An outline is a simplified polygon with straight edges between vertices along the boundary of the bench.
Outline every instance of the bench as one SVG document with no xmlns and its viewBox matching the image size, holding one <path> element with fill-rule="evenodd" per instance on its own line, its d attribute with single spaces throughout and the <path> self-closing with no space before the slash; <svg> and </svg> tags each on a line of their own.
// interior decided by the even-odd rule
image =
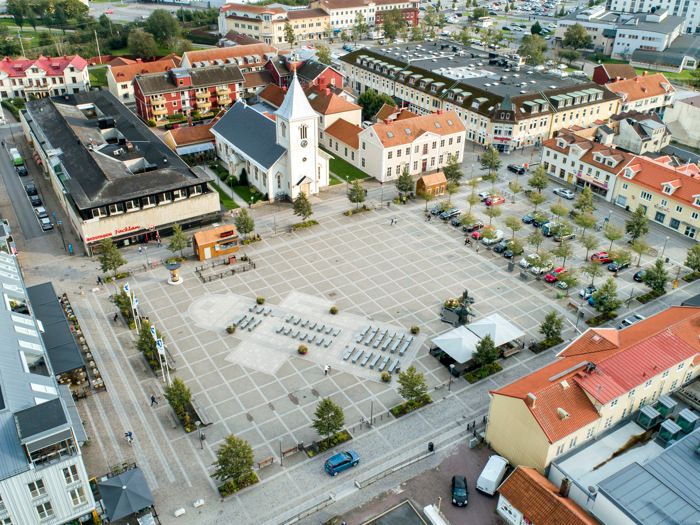
<svg viewBox="0 0 700 525">
<path fill-rule="evenodd" d="M 399 359 L 396 359 L 390 366 L 388 370 L 389 373 L 393 373 L 397 367 L 399 363 Z"/>
<path fill-rule="evenodd" d="M 321 346 L 324 343 L 325 339 L 323 338 L 320 338 L 316 339 L 316 344 L 317 346 Z"/>
<path fill-rule="evenodd" d="M 185 509 L 181 507 L 181 508 L 176 509 L 174 512 L 174 517 L 178 518 L 179 517 L 185 514 L 187 514 L 186 513 Z"/>
<path fill-rule="evenodd" d="M 251 319 L 244 318 L 244 319 L 240 325 L 238 325 L 238 328 L 243 329 L 245 329 L 250 323 L 254 318 L 249 318 Z"/>
<path fill-rule="evenodd" d="M 364 337 L 368 332 L 371 328 L 371 326 L 367 326 L 360 332 L 359 336 L 360 340 L 364 338 Z"/>
<path fill-rule="evenodd" d="M 290 336 L 294 339 L 295 339 L 299 336 L 300 332 L 301 331 L 297 330 Z"/>
<path fill-rule="evenodd" d="M 378 368 L 378 369 L 380 372 L 384 370 L 384 369 L 387 365 L 389 360 L 389 357 L 388 356 L 384 358 Z"/>
<path fill-rule="evenodd" d="M 272 311 L 273 310 L 269 307 L 268 307 L 263 310 L 263 315 L 266 316 L 270 315 Z"/>
<path fill-rule="evenodd" d="M 502 356 L 505 358 L 509 357 L 521 351 L 521 347 L 519 346 L 512 346 L 512 347 L 504 349 L 502 352 Z"/>
<path fill-rule="evenodd" d="M 352 362 L 353 364 L 357 362 L 360 358 L 363 355 L 364 351 L 363 349 L 359 349 L 356 354 L 352 357 Z"/>
<path fill-rule="evenodd" d="M 336 328 L 332 333 L 333 336 L 336 337 L 340 334 L 341 330 L 342 329 Z"/>
<path fill-rule="evenodd" d="M 296 445 L 292 447 L 281 451 L 281 454 L 283 458 L 284 458 L 295 453 L 299 452 L 300 450 L 298 445 Z"/>
<path fill-rule="evenodd" d="M 371 362 L 370 361 L 369 367 L 370 369 L 374 369 L 374 368 L 381 357 L 381 355 L 382 354 L 378 353 L 377 354 Z"/>
<path fill-rule="evenodd" d="M 399 350 L 398 352 L 400 356 L 403 356 L 404 354 L 407 350 L 410 344 L 411 343 L 407 341 L 403 343 L 403 344 Z"/>
<path fill-rule="evenodd" d="M 324 331 L 326 335 L 330 335 L 333 331 L 333 328 L 331 326 L 327 326 Z"/>
<path fill-rule="evenodd" d="M 237 326 L 248 316 L 244 315 L 242 316 L 240 316 L 231 323 Z"/>
<path fill-rule="evenodd" d="M 249 313 L 250 312 L 253 312 L 256 307 L 256 305 L 254 304 L 252 305 L 248 308 Z"/>
<path fill-rule="evenodd" d="M 292 314 L 289 314 L 285 317 L 284 322 L 288 323 L 291 322 L 294 317 Z"/>
<path fill-rule="evenodd" d="M 380 330 L 377 328 L 373 330 L 365 337 L 365 338 L 363 343 L 367 346 L 369 345 L 378 332 Z"/>
<path fill-rule="evenodd" d="M 363 368 L 371 358 L 373 354 L 373 352 L 369 352 L 362 360 L 360 364 Z"/>
<path fill-rule="evenodd" d="M 308 335 L 304 332 L 305 333 L 301 333 L 300 337 L 299 335 L 299 340 L 301 341 L 305 341 L 305 340 L 307 336 Z"/>
<path fill-rule="evenodd" d="M 396 337 L 396 333 L 392 333 L 389 337 L 385 339 L 384 343 L 382 344 L 381 349 L 382 351 L 386 351 L 389 346 L 392 342 L 395 337 Z"/>
<path fill-rule="evenodd" d="M 212 424 L 212 422 L 209 418 L 204 409 L 197 402 L 195 397 L 191 397 L 191 401 L 190 402 L 192 407 L 196 413 L 199 419 L 203 426 L 207 426 Z"/>
<path fill-rule="evenodd" d="M 299 324 L 301 320 L 301 318 L 300 317 L 296 317 L 294 321 L 293 322 L 294 325 L 299 325 Z"/>
<path fill-rule="evenodd" d="M 322 332 L 326 329 L 325 324 L 319 324 L 320 325 L 317 325 L 316 329 L 318 332 Z"/>
<path fill-rule="evenodd" d="M 310 344 L 314 342 L 316 338 L 316 334 L 312 334 L 308 336 L 307 340 Z"/>
<path fill-rule="evenodd" d="M 193 505 L 193 508 L 198 508 L 204 506 L 205 502 L 205 500 L 201 498 L 196 500 L 195 500 L 192 505 Z"/>
<path fill-rule="evenodd" d="M 317 324 L 317 322 L 313 321 L 315 322 L 310 322 L 310 325 L 309 323 L 308 327 L 310 330 L 314 330 L 316 328 Z"/>
<path fill-rule="evenodd" d="M 274 457 L 272 456 L 268 456 L 270 457 L 265 458 L 257 463 L 257 465 L 258 469 L 261 469 L 273 464 L 274 462 Z"/>
<path fill-rule="evenodd" d="M 275 331 L 275 333 L 279 334 L 285 329 L 284 325 L 280 325 Z"/>
<path fill-rule="evenodd" d="M 354 350 L 354 348 L 350 349 L 347 349 L 343 355 L 343 360 L 346 362 Z"/>
<path fill-rule="evenodd" d="M 580 306 L 576 303 L 572 301 L 569 301 L 567 305 L 567 307 L 573 309 L 574 311 L 578 311 L 579 307 Z"/>
<path fill-rule="evenodd" d="M 291 327 L 287 327 L 283 332 L 285 336 L 289 336 L 292 330 L 292 328 Z"/>
<path fill-rule="evenodd" d="M 390 353 L 395 353 L 402 341 L 404 337 L 403 335 L 393 343 L 390 348 Z"/>
<path fill-rule="evenodd" d="M 328 338 L 327 337 L 325 344 L 323 346 L 326 348 L 328 348 L 332 342 L 332 339 Z"/>
<path fill-rule="evenodd" d="M 386 330 L 385 330 L 380 333 L 379 337 L 375 339 L 373 346 L 375 349 L 379 347 L 383 340 L 386 336 L 388 331 Z"/>
<path fill-rule="evenodd" d="M 260 306 L 258 306 L 255 311 L 256 311 L 256 314 L 262 314 L 265 309 L 262 305 Z"/>
</svg>

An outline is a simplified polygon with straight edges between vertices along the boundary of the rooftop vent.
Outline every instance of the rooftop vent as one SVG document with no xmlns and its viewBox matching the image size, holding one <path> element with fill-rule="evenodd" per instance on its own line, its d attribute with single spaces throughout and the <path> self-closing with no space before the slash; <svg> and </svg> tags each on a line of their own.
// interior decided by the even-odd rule
<svg viewBox="0 0 700 525">
<path fill-rule="evenodd" d="M 568 389 L 570 386 L 567 380 L 562 380 L 560 384 L 561 385 L 563 389 Z"/>
<path fill-rule="evenodd" d="M 564 409 L 560 407 L 558 408 L 557 409 L 557 413 L 560 419 L 563 420 L 568 419 L 570 416 L 570 414 Z"/>
</svg>

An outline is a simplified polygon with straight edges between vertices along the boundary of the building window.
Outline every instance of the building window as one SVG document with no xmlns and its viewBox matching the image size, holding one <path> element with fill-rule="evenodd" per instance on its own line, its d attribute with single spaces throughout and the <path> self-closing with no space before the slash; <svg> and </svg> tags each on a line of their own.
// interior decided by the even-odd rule
<svg viewBox="0 0 700 525">
<path fill-rule="evenodd" d="M 362 158 L 361 161 L 361 166 L 364 167 L 365 167 L 365 158 Z"/>
<path fill-rule="evenodd" d="M 303 139 L 307 139 L 308 137 L 308 126 L 306 125 L 301 125 L 299 128 L 300 134 L 300 138 Z"/>
<path fill-rule="evenodd" d="M 158 204 L 166 204 L 171 202 L 172 200 L 172 193 L 170 192 L 164 192 L 158 195 Z"/>
<path fill-rule="evenodd" d="M 661 212 L 656 212 L 655 217 L 655 221 L 660 223 L 663 224 L 665 220 L 665 214 Z"/>
<path fill-rule="evenodd" d="M 35 506 L 40 519 L 42 520 L 54 517 L 54 512 L 50 503 L 51 502 L 47 501 Z"/>
<path fill-rule="evenodd" d="M 65 480 L 66 484 L 71 484 L 79 480 L 79 476 L 76 465 L 72 465 L 63 469 L 63 473 Z"/>
<path fill-rule="evenodd" d="M 92 212 L 93 218 L 106 217 L 107 215 L 107 208 L 105 207 L 98 207 L 100 208 L 96 208 L 92 209 Z"/>
<path fill-rule="evenodd" d="M 677 366 L 677 370 L 682 370 L 684 368 L 685 364 L 686 363 L 682 362 Z"/>
<path fill-rule="evenodd" d="M 156 200 L 155 196 L 150 195 L 152 196 L 148 196 L 141 198 L 141 202 L 142 208 L 147 208 L 155 206 L 156 202 Z"/>
<path fill-rule="evenodd" d="M 393 155 L 393 152 L 391 151 L 389 151 L 387 157 L 388 159 L 392 159 Z"/>
<path fill-rule="evenodd" d="M 120 214 L 124 212 L 124 205 L 121 203 L 117 203 L 109 205 L 109 211 L 110 215 L 115 215 Z"/>
<path fill-rule="evenodd" d="M 388 167 L 386 173 L 387 178 L 391 177 L 392 169 L 391 167 Z"/>
<path fill-rule="evenodd" d="M 577 437 L 575 437 L 569 441 L 569 447 L 570 449 L 575 447 L 577 442 Z"/>
<path fill-rule="evenodd" d="M 650 201 L 652 200 L 652 195 L 649 193 L 645 191 L 642 191 L 640 196 L 643 200 Z"/>
<path fill-rule="evenodd" d="M 28 483 L 28 488 L 30 492 L 31 498 L 35 498 L 46 494 L 46 490 L 42 479 L 38 479 L 38 480 Z"/>
<path fill-rule="evenodd" d="M 125 205 L 127 213 L 129 212 L 138 211 L 139 209 L 139 202 L 136 200 L 128 200 L 130 201 L 126 201 Z"/>
<path fill-rule="evenodd" d="M 606 429 L 610 427 L 612 423 L 612 417 L 608 417 L 605 421 L 604 426 Z"/>
<path fill-rule="evenodd" d="M 610 403 L 611 408 L 612 407 L 613 407 L 617 405 L 618 403 L 618 399 L 616 399 L 614 400 Z"/>
<path fill-rule="evenodd" d="M 561 455 L 564 451 L 565 447 L 565 444 L 562 444 L 557 447 L 556 454 L 557 456 Z"/>
<path fill-rule="evenodd" d="M 283 121 L 280 126 L 281 134 L 281 135 L 283 138 L 286 137 L 286 125 Z"/>
<path fill-rule="evenodd" d="M 678 229 L 680 225 L 680 221 L 677 219 L 674 218 L 670 220 L 669 227 L 673 229 Z"/>
<path fill-rule="evenodd" d="M 200 185 L 196 185 L 198 186 L 191 187 L 189 191 L 190 195 L 190 196 L 194 196 L 202 194 L 202 186 Z"/>
<path fill-rule="evenodd" d="M 586 439 L 589 439 L 594 435 L 595 429 L 594 427 L 590 427 L 587 432 L 586 437 Z"/>
<path fill-rule="evenodd" d="M 186 190 L 184 189 L 175 189 L 177 190 L 173 190 L 172 195 L 174 201 L 185 199 L 187 196 Z"/>
<path fill-rule="evenodd" d="M 79 506 L 84 504 L 88 501 L 85 495 L 84 490 L 82 486 L 81 486 L 74 489 L 69 492 L 73 505 L 74 506 Z"/>
<path fill-rule="evenodd" d="M 663 372 L 662 377 L 663 378 L 669 377 L 668 376 L 670 372 L 671 371 L 667 370 Z"/>
</svg>

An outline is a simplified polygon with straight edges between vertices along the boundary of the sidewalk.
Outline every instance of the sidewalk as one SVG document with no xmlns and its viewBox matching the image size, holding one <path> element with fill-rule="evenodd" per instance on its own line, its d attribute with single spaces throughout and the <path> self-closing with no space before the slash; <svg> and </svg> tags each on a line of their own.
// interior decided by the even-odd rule
<svg viewBox="0 0 700 525">
<path fill-rule="evenodd" d="M 211 176 L 215 184 L 235 202 L 239 207 L 244 208 L 248 207 L 248 203 L 247 203 L 229 186 L 219 178 L 217 174 L 206 165 L 194 167 L 195 171 L 198 169 L 202 171 Z"/>
</svg>

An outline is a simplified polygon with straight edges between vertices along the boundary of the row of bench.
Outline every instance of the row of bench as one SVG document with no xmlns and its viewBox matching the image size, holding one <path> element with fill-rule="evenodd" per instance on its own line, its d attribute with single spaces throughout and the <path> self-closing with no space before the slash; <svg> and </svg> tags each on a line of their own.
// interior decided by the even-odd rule
<svg viewBox="0 0 700 525">
<path fill-rule="evenodd" d="M 374 340 L 372 347 L 376 349 L 381 347 L 381 351 L 389 350 L 391 354 L 397 352 L 402 356 L 408 350 L 415 337 L 404 334 L 399 335 L 396 331 L 390 335 L 387 329 L 380 332 L 380 328 L 374 328 L 367 326 L 364 330 L 359 333 L 355 341 L 357 343 L 363 343 L 366 347 Z"/>
<path fill-rule="evenodd" d="M 261 305 L 254 304 L 249 307 L 248 311 L 250 312 L 254 312 L 259 315 L 260 314 L 266 316 L 270 315 L 272 311 L 272 307 L 265 307 Z"/>
<path fill-rule="evenodd" d="M 251 316 L 250 317 L 246 314 L 233 321 L 233 323 L 237 328 L 242 330 L 247 328 L 249 332 L 261 324 L 262 319 Z"/>
<path fill-rule="evenodd" d="M 361 348 L 347 348 L 346 349 L 343 355 L 343 360 L 346 361 L 350 360 L 354 365 L 359 361 L 360 366 L 365 367 L 367 364 L 371 370 L 376 367 L 378 371 L 382 371 L 389 365 L 390 357 L 386 355 L 382 360 L 382 355 L 380 352 L 366 351 Z M 399 360 L 397 357 L 388 368 L 388 372 L 392 373 L 400 371 Z"/>
<path fill-rule="evenodd" d="M 303 320 L 299 317 L 291 314 L 285 317 L 285 322 L 311 330 L 315 330 L 321 333 L 324 333 L 328 335 L 333 335 L 333 337 L 337 337 L 341 332 L 341 328 L 333 328 L 332 326 L 328 326 L 319 322 L 308 320 Z"/>
<path fill-rule="evenodd" d="M 331 337 L 321 337 L 320 334 L 307 333 L 292 327 L 281 325 L 274 331 L 278 334 L 289 336 L 302 342 L 306 342 L 310 344 L 315 342 L 317 346 L 323 346 L 327 348 L 332 344 L 333 340 Z"/>
</svg>

